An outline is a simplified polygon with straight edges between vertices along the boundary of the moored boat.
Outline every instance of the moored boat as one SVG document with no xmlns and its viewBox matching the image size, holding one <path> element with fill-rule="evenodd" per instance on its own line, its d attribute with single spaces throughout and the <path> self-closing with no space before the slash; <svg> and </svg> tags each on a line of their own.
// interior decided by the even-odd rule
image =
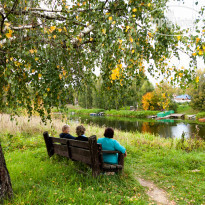
<svg viewBox="0 0 205 205">
<path fill-rule="evenodd" d="M 205 122 L 205 118 L 199 118 L 198 121 L 203 122 Z"/>
</svg>

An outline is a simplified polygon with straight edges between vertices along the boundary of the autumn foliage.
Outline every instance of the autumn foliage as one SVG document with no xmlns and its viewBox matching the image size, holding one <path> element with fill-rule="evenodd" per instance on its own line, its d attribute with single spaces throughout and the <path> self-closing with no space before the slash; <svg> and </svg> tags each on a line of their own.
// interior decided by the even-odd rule
<svg viewBox="0 0 205 205">
<path fill-rule="evenodd" d="M 144 110 L 165 110 L 169 108 L 169 105 L 171 101 L 170 96 L 169 98 L 168 94 L 160 92 L 160 90 L 154 90 L 156 91 L 146 93 L 142 98 L 142 105 Z"/>
</svg>

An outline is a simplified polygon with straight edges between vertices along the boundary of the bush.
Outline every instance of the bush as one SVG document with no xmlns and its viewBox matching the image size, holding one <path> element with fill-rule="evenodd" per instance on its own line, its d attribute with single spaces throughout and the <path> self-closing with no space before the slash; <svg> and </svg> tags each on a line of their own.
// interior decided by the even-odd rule
<svg viewBox="0 0 205 205">
<path fill-rule="evenodd" d="M 202 118 L 205 117 L 205 112 L 201 112 L 196 115 L 196 119 Z"/>
</svg>

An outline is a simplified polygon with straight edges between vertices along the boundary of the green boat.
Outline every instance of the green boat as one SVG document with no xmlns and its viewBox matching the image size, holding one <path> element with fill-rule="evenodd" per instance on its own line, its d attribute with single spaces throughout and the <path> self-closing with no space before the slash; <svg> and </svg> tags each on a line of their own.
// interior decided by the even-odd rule
<svg viewBox="0 0 205 205">
<path fill-rule="evenodd" d="M 166 115 L 170 115 L 174 113 L 174 110 L 169 110 L 171 111 L 166 111 L 158 113 L 157 116 L 158 118 L 162 118 L 168 116 Z"/>
</svg>

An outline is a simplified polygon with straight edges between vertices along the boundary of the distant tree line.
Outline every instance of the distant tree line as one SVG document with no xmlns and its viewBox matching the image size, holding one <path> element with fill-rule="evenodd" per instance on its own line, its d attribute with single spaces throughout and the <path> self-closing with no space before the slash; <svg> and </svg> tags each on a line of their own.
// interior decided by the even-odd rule
<svg viewBox="0 0 205 205">
<path fill-rule="evenodd" d="M 143 76 L 140 78 L 133 78 L 131 84 L 128 86 L 119 86 L 119 84 L 117 88 L 115 84 L 114 85 L 110 87 L 106 88 L 101 77 L 102 76 L 98 76 L 92 86 L 90 85 L 85 85 L 83 90 L 79 92 L 76 96 L 78 100 L 79 105 L 84 108 L 92 108 L 113 109 L 118 109 L 125 106 L 133 106 L 137 109 L 142 107 L 142 103 L 141 100 L 143 95 L 154 90 L 153 86 L 145 76 Z"/>
</svg>

